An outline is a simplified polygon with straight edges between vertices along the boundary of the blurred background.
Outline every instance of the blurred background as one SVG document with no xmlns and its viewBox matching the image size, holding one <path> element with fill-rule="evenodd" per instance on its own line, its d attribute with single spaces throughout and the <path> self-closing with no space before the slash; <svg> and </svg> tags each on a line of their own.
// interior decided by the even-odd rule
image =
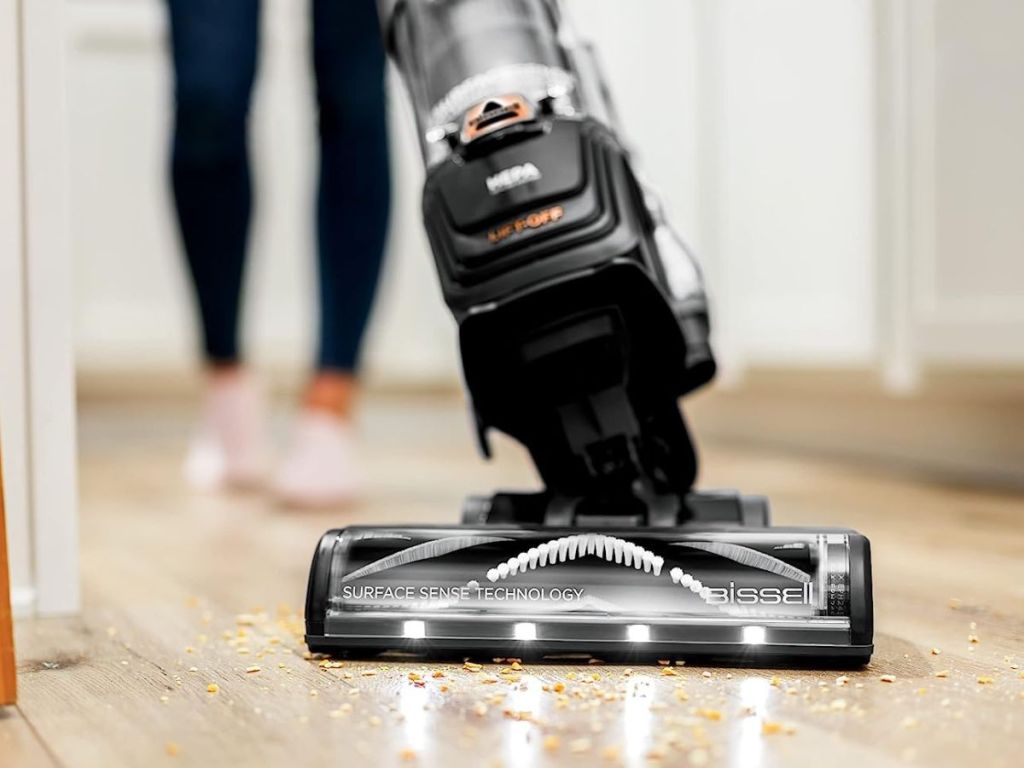
<svg viewBox="0 0 1024 768">
<path fill-rule="evenodd" d="M 822 455 L 993 488 L 1024 487 L 1024 45 L 1024 5 L 1016 0 L 829 1 L 801 0 L 570 0 L 567 4 L 578 29 L 595 41 L 644 172 L 663 194 L 675 225 L 696 250 L 707 272 L 721 376 L 712 391 L 696 396 L 690 408 L 701 441 Z M 197 381 L 197 334 L 170 202 L 167 163 L 172 101 L 164 3 L 159 0 L 65 0 L 58 39 L 39 43 L 63 55 L 63 127 L 66 136 L 67 238 L 72 264 L 68 285 L 78 402 L 84 419 L 94 403 L 157 397 L 191 404 Z M 316 144 L 307 11 L 294 0 L 264 0 L 261 53 L 251 129 L 257 208 L 245 308 L 245 349 L 281 394 L 295 391 L 312 356 L 314 249 L 312 210 Z M 460 397 L 454 326 L 442 302 L 419 216 L 421 172 L 408 106 L 395 79 L 389 109 L 395 172 L 394 205 L 386 265 L 365 353 L 368 392 Z"/>
<path fill-rule="evenodd" d="M 807 388 L 811 395 L 898 395 L 900 411 L 957 373 L 972 372 L 984 390 L 1024 387 L 1015 374 L 1024 364 L 1024 92 L 1023 8 L 1012 0 L 907 3 L 792 0 L 646 0 L 638 8 L 609 0 L 568 2 L 576 26 L 596 42 L 643 169 L 665 197 L 675 223 L 703 260 L 712 294 L 717 349 L 727 390 Z M 164 7 L 160 0 L 74 0 L 68 3 L 66 38 L 75 360 L 82 395 L 121 387 L 179 387 L 195 372 L 196 332 L 170 204 L 166 170 L 171 100 Z M 257 210 L 246 308 L 246 348 L 261 367 L 286 378 L 300 374 L 312 355 L 314 241 L 311 212 L 316 146 L 306 13 L 296 13 L 294 0 L 265 0 L 260 68 L 252 125 Z M 405 97 L 395 80 L 391 108 L 395 203 L 385 272 L 365 354 L 369 384 L 385 388 L 457 388 L 459 374 L 452 324 L 443 306 L 419 217 L 421 168 Z M 967 459 L 962 446 L 934 446 L 935 432 L 929 433 L 902 458 L 1018 481 L 1024 453 Z M 708 415 L 708 429 L 761 440 L 808 441 L 800 426 L 737 403 Z M 842 434 L 834 447 L 886 455 L 880 440 Z M 913 443 L 915 435 L 894 435 L 896 443 Z"/>
</svg>

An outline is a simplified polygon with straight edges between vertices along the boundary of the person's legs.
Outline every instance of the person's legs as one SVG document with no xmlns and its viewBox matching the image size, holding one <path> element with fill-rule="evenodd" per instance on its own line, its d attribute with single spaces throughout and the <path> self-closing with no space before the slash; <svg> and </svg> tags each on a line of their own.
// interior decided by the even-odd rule
<svg viewBox="0 0 1024 768">
<path fill-rule="evenodd" d="M 307 390 L 291 453 L 277 484 L 283 495 L 300 502 L 327 502 L 350 495 L 355 484 L 351 440 L 347 425 L 352 406 L 359 350 L 375 293 L 387 228 L 390 190 L 384 82 L 385 60 L 374 0 L 312 0 L 313 55 L 319 116 L 320 166 L 317 212 L 319 286 L 319 342 L 315 373 Z"/>
<path fill-rule="evenodd" d="M 175 111 L 171 177 L 182 240 L 201 318 L 205 355 L 211 364 L 232 364 L 238 361 L 237 330 L 240 298 L 251 211 L 251 193 L 246 124 L 255 69 L 258 38 L 258 0 L 168 0 L 175 81 Z"/>
<path fill-rule="evenodd" d="M 247 118 L 256 65 L 259 0 L 168 0 L 175 82 L 174 134 L 171 163 L 171 178 L 181 236 L 201 321 L 204 357 L 209 368 L 202 423 L 186 462 L 187 477 L 198 486 L 256 483 L 265 468 L 265 443 L 260 398 L 252 382 L 239 370 L 238 318 L 252 202 L 247 144 Z"/>
<path fill-rule="evenodd" d="M 390 188 L 384 83 L 385 59 L 374 0 L 312 0 L 314 29 L 313 44 L 321 155 L 317 218 L 319 249 L 320 307 L 318 371 L 351 374 L 356 370 L 359 349 L 374 297 L 386 234 L 390 199 Z"/>
</svg>

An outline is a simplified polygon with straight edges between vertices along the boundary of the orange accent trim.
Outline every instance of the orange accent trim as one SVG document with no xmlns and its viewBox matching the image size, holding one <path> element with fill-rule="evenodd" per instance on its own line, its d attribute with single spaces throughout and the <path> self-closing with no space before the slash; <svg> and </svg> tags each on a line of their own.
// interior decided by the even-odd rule
<svg viewBox="0 0 1024 768">
<path fill-rule="evenodd" d="M 561 205 L 557 205 L 533 212 L 497 227 L 488 232 L 488 239 L 493 244 L 498 244 L 512 235 L 519 234 L 530 229 L 536 229 L 561 220 L 564 216 L 564 209 Z"/>
<path fill-rule="evenodd" d="M 13 631 L 6 540 L 2 467 L 2 454 L 0 454 L 0 705 L 14 704 L 16 700 L 16 672 L 13 637 Z"/>
<path fill-rule="evenodd" d="M 469 143 L 475 139 L 512 124 L 533 119 L 535 114 L 532 106 L 520 94 L 506 94 L 486 99 L 473 106 L 466 112 L 463 120 L 462 139 L 463 143 Z"/>
</svg>

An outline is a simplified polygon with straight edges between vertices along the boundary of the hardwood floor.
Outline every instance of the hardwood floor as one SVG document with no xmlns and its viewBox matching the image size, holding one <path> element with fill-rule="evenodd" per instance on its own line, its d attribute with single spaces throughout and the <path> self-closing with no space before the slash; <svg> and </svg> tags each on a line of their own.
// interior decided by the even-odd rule
<svg viewBox="0 0 1024 768">
<path fill-rule="evenodd" d="M 363 429 L 369 485 L 365 501 L 350 509 L 320 512 L 285 510 L 256 495 L 223 497 L 190 495 L 179 483 L 178 462 L 188 427 L 188 411 L 175 404 L 100 402 L 83 404 L 80 433 L 84 612 L 77 618 L 22 621 L 16 627 L 21 712 L 0 714 L 0 765 L 126 766 L 181 765 L 443 765 L 447 767 L 530 764 L 763 766 L 1018 765 L 1024 704 L 1024 497 L 938 485 L 829 462 L 719 446 L 705 447 L 702 486 L 738 487 L 771 495 L 778 523 L 852 525 L 873 538 L 876 593 L 876 656 L 867 669 L 850 672 L 699 667 L 619 666 L 528 665 L 516 673 L 487 659 L 478 673 L 454 664 L 351 662 L 330 669 L 303 657 L 301 609 L 310 554 L 319 535 L 329 526 L 358 522 L 454 520 L 463 493 L 533 484 L 532 470 L 514 446 L 500 443 L 498 460 L 488 466 L 476 458 L 461 404 L 451 401 L 384 398 L 367 402 Z"/>
</svg>

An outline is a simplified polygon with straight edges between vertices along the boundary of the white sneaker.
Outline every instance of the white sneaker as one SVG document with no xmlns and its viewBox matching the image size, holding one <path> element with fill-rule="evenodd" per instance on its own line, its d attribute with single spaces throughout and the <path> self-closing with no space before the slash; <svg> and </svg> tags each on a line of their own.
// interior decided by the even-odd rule
<svg viewBox="0 0 1024 768">
<path fill-rule="evenodd" d="M 251 488 L 263 484 L 269 467 L 269 444 L 266 425 L 266 407 L 263 393 L 248 374 L 240 372 L 234 375 L 214 376 L 209 379 L 204 397 L 199 427 L 189 446 L 184 465 L 184 476 L 189 485 L 198 490 L 218 490 L 226 488 Z"/>
<path fill-rule="evenodd" d="M 306 507 L 330 506 L 352 501 L 359 493 L 361 485 L 356 456 L 356 445 L 352 427 L 344 420 L 330 413 L 306 408 L 300 412 L 294 425 L 288 450 L 274 483 L 274 489 L 282 501 L 290 505 Z"/>
</svg>

